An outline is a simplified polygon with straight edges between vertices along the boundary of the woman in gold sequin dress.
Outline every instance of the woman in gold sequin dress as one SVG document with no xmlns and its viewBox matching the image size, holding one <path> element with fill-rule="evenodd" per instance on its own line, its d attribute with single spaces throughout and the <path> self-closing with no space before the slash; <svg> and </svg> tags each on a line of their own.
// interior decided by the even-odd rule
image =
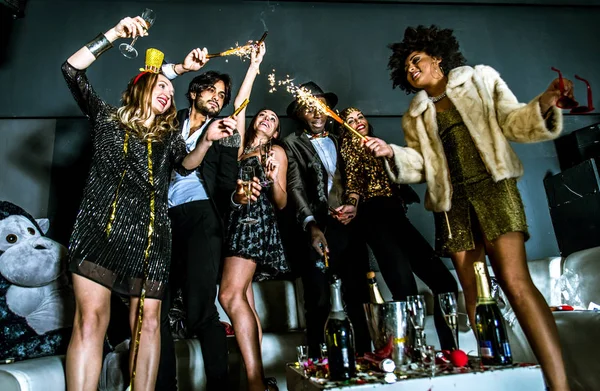
<svg viewBox="0 0 600 391">
<path fill-rule="evenodd" d="M 66 358 L 67 390 L 96 390 L 101 369 L 103 342 L 109 320 L 111 291 L 130 297 L 130 322 L 133 336 L 130 365 L 132 372 L 131 389 L 154 390 L 160 349 L 160 301 L 167 281 L 171 251 L 171 236 L 167 210 L 167 190 L 172 169 L 186 175 L 197 167 L 206 151 L 199 147 L 187 154 L 184 142 L 176 130 L 176 111 L 173 101 L 174 90 L 170 81 L 158 72 L 164 55 L 158 51 L 153 51 L 154 64 L 146 64 L 146 71 L 132 79 L 122 97 L 123 106 L 118 109 L 104 102 L 96 93 L 84 72 L 117 39 L 147 35 L 144 19 L 139 17 L 122 19 L 118 24 L 80 49 L 63 64 L 62 69 L 67 84 L 80 108 L 90 121 L 93 152 L 91 167 L 69 247 L 70 264 L 76 301 L 76 311 L 73 331 Z M 207 130 L 207 139 L 213 140 L 230 135 L 235 127 L 235 120 L 219 120 Z"/>
<path fill-rule="evenodd" d="M 436 231 L 436 248 L 451 257 L 463 288 L 471 324 L 475 324 L 474 315 L 477 294 L 473 263 L 489 257 L 495 275 L 508 298 L 539 362 L 552 390 L 569 390 L 555 322 L 546 302 L 531 280 L 528 268 L 524 243 L 528 236 L 525 214 L 516 181 L 523 173 L 522 165 L 509 143 L 544 141 L 558 137 L 562 129 L 562 115 L 555 103 L 561 95 L 558 80 L 554 80 L 546 90 L 527 104 L 520 104 L 496 71 L 488 66 L 463 67 L 465 60 L 459 49 L 459 45 L 451 30 L 420 26 L 406 29 L 403 42 L 389 45 L 393 52 L 388 62 L 394 87 L 399 86 L 408 93 L 416 93 L 402 121 L 407 147 L 390 145 L 379 139 L 372 139 L 365 144 L 378 156 L 386 157 L 386 167 L 393 180 L 400 183 L 427 182 L 425 207 L 434 212 Z M 572 95 L 572 83 L 566 81 L 566 95 Z"/>
</svg>

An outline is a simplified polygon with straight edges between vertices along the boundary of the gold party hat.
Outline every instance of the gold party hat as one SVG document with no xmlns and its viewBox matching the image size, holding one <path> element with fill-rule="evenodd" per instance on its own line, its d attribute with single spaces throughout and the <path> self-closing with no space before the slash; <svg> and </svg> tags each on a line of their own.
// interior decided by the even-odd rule
<svg viewBox="0 0 600 391">
<path fill-rule="evenodd" d="M 164 57 L 164 53 L 157 49 L 153 48 L 150 48 L 146 50 L 145 68 L 140 68 L 140 71 L 145 71 L 154 73 L 158 73 L 160 72 Z"/>
</svg>

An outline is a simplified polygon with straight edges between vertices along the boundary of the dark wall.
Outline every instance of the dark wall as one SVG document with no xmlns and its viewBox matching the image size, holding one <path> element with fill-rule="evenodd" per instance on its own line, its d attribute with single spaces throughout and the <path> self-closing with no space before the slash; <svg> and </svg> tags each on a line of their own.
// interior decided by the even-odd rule
<svg viewBox="0 0 600 391">
<path fill-rule="evenodd" d="M 588 79 L 593 86 L 600 85 L 600 53 L 595 42 L 600 34 L 600 8 L 528 5 L 476 5 L 472 0 L 463 4 L 397 4 L 391 1 L 369 4 L 245 1 L 85 1 L 55 1 L 29 0 L 24 19 L 15 20 L 5 61 L 0 64 L 0 118 L 77 117 L 81 115 L 65 87 L 59 68 L 64 60 L 99 32 L 109 30 L 122 16 L 139 14 L 145 6 L 153 8 L 159 16 L 149 35 L 135 45 L 142 54 L 149 46 L 165 51 L 168 60 L 180 61 L 192 47 L 207 46 L 213 53 L 259 37 L 265 29 L 269 30 L 268 51 L 257 79 L 249 108 L 249 116 L 265 105 L 283 116 L 291 97 L 281 90 L 272 94 L 268 93 L 267 75 L 275 69 L 278 76 L 291 75 L 298 83 L 313 79 L 327 90 L 336 92 L 340 98 L 339 109 L 351 104 L 364 110 L 381 138 L 402 145 L 401 116 L 411 97 L 392 89 L 387 70 L 388 43 L 400 40 L 407 25 L 434 24 L 454 28 L 469 64 L 485 63 L 498 69 L 521 101 L 528 101 L 544 90 L 555 75 L 549 68 L 556 65 L 569 77 L 578 74 Z M 553 142 L 529 145 L 514 145 L 525 166 L 525 175 L 519 183 L 525 205 L 532 238 L 527 244 L 529 259 L 557 255 L 558 251 L 542 182 L 544 175 L 559 172 L 559 167 Z M 66 179 L 71 175 L 84 176 L 86 138 L 84 119 L 64 119 L 57 122 L 49 210 L 56 220 L 55 234 L 65 241 L 78 204 L 77 193 Z M 143 55 L 136 60 L 127 60 L 114 48 L 90 68 L 89 75 L 100 95 L 116 105 L 122 90 L 143 63 Z M 210 60 L 205 68 L 229 72 L 238 86 L 249 64 L 236 58 Z M 432 215 L 417 204 L 408 211 L 412 221 L 431 242 L 434 236 Z M 600 120 L 600 116 L 565 116 L 566 132 Z M 175 80 L 177 106 L 185 107 L 184 93 L 192 76 L 188 75 Z M 292 122 L 282 117 L 284 135 L 290 131 Z M 577 99 L 585 101 L 584 89 L 577 85 Z M 425 185 L 416 185 L 416 189 L 422 197 Z M 557 5 L 558 0 L 544 3 Z"/>
<path fill-rule="evenodd" d="M 101 31 L 105 31 L 116 24 L 123 16 L 140 14 L 145 6 L 154 8 L 158 15 L 149 37 L 139 40 L 136 45 L 142 51 L 151 46 L 164 50 L 169 60 L 181 60 L 192 47 L 205 46 L 212 51 L 219 51 L 250 39 L 258 39 L 266 27 L 269 31 L 268 50 L 249 110 L 250 114 L 265 104 L 283 115 L 289 97 L 282 91 L 269 95 L 266 76 L 273 68 L 280 77 L 288 74 L 299 82 L 311 79 L 338 93 L 341 105 L 358 105 L 370 115 L 401 115 L 411 98 L 392 88 L 386 68 L 390 52 L 386 45 L 401 39 L 405 28 L 410 25 L 434 23 L 455 29 L 469 64 L 486 63 L 498 69 L 520 99 L 529 100 L 545 89 L 555 74 L 549 66 L 558 67 L 571 77 L 576 73 L 589 79 L 592 85 L 600 85 L 597 65 L 600 61 L 600 51 L 589 43 L 600 36 L 600 8 L 586 7 L 503 6 L 493 5 L 430 5 L 385 3 L 357 4 L 297 2 L 231 1 L 55 1 L 29 0 L 25 18 L 15 21 L 7 58 L 0 68 L 0 85 L 4 86 L 0 99 L 0 117 L 53 117 L 80 114 L 64 86 L 59 70 L 62 61 Z M 115 49 L 106 54 L 90 68 L 89 74 L 100 94 L 110 102 L 116 103 L 128 80 L 138 72 L 143 59 L 127 60 Z M 238 81 L 243 77 L 247 65 L 235 58 L 212 60 L 205 68 L 230 72 Z M 185 105 L 183 93 L 190 78 L 176 81 L 178 106 Z"/>
</svg>

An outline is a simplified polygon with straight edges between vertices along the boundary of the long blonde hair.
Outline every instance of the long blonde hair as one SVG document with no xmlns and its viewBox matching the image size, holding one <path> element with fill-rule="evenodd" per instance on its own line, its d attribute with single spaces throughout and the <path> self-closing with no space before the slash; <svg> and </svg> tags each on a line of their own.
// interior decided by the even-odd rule
<svg viewBox="0 0 600 391">
<path fill-rule="evenodd" d="M 152 105 L 152 92 L 154 87 L 158 81 L 158 74 L 148 72 L 137 79 L 132 79 L 127 88 L 122 94 L 122 106 L 117 110 L 116 119 L 133 135 L 143 140 L 159 140 L 177 129 L 177 111 L 173 100 L 168 110 L 161 114 L 155 116 L 154 122 L 150 128 L 146 127 L 144 124 L 151 115 Z"/>
</svg>

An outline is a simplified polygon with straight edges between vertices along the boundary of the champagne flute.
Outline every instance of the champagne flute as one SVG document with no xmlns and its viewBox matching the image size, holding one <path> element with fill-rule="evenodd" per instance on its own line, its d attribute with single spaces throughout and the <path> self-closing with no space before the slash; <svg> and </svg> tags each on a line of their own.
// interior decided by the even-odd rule
<svg viewBox="0 0 600 391">
<path fill-rule="evenodd" d="M 126 57 L 130 59 L 136 58 L 138 56 L 138 52 L 133 46 L 139 37 L 138 35 L 132 40 L 131 44 L 125 43 L 120 44 L 119 47 L 120 52 Z M 147 26 L 144 27 L 146 32 L 153 24 L 156 18 L 155 12 L 152 9 L 146 8 L 144 12 L 142 13 L 141 17 L 146 22 Z"/>
<path fill-rule="evenodd" d="M 459 347 L 458 336 L 458 307 L 456 297 L 454 293 L 455 292 L 439 293 L 438 297 L 442 313 L 447 324 L 451 328 L 455 342 L 456 349 L 460 348 Z"/>
<path fill-rule="evenodd" d="M 250 198 L 252 194 L 252 185 L 253 179 L 255 175 L 254 171 L 254 167 L 250 166 L 244 166 L 241 170 L 241 179 L 243 184 L 243 188 L 244 192 L 248 199 L 247 206 L 247 212 L 246 216 L 240 221 L 244 224 L 251 225 L 258 223 L 257 219 L 250 216 L 251 199 Z"/>
<path fill-rule="evenodd" d="M 411 295 L 407 297 L 407 304 L 409 312 L 409 317 L 412 325 L 415 331 L 415 344 L 414 348 L 418 351 L 417 360 L 422 353 L 424 348 L 424 338 L 423 334 L 426 312 L 426 303 L 423 295 Z"/>
<path fill-rule="evenodd" d="M 271 138 L 263 144 L 261 141 L 259 148 L 261 165 L 262 165 L 265 176 L 264 180 L 261 180 L 261 186 L 268 187 L 273 184 L 273 180 L 267 176 L 268 169 L 267 164 L 267 160 L 272 149 L 272 143 Z"/>
</svg>

